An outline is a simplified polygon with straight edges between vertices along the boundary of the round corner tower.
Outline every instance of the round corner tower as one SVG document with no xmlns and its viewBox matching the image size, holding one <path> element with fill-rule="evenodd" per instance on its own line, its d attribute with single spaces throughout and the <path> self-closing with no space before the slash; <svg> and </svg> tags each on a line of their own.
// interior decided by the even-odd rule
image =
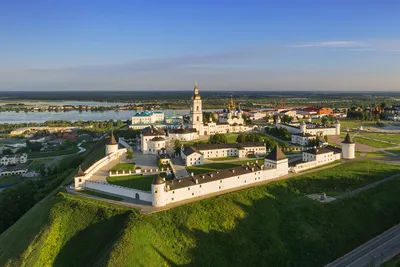
<svg viewBox="0 0 400 267">
<path fill-rule="evenodd" d="M 342 143 L 342 158 L 345 159 L 354 159 L 355 157 L 355 144 L 352 140 L 349 133 L 348 132 L 343 142 Z"/>
<path fill-rule="evenodd" d="M 114 137 L 113 133 L 112 131 L 109 139 L 106 145 L 106 149 L 105 150 L 106 156 L 118 151 L 118 143 Z"/>
<path fill-rule="evenodd" d="M 165 193 L 165 183 L 164 179 L 159 176 L 156 178 L 155 178 L 153 182 L 151 187 L 152 193 L 152 206 L 157 207 L 165 206 L 167 203 Z"/>
</svg>

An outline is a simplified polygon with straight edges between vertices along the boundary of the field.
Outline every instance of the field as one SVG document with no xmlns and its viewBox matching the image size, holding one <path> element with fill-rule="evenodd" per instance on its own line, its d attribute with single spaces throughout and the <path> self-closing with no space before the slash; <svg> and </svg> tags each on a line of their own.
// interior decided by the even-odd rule
<svg viewBox="0 0 400 267">
<path fill-rule="evenodd" d="M 381 133 L 366 133 L 362 132 L 364 133 L 360 133 L 360 135 L 372 138 L 389 142 L 397 143 L 400 144 L 400 134 Z"/>
<path fill-rule="evenodd" d="M 295 183 L 295 187 L 305 194 L 318 193 L 324 192 L 328 195 L 335 196 L 382 179 L 400 172 L 400 166 L 387 164 L 368 160 L 361 161 L 353 161 L 334 168 L 323 170 L 313 173 L 307 174 L 288 180 L 289 185 Z M 311 187 L 307 180 L 314 180 Z"/>
<path fill-rule="evenodd" d="M 344 119 L 340 120 L 341 127 L 341 131 L 346 131 L 348 127 L 349 129 L 358 128 L 361 126 L 365 129 L 368 128 L 373 127 L 377 127 L 376 122 L 371 121 L 365 122 L 360 123 L 362 122 L 359 120 Z"/>
<path fill-rule="evenodd" d="M 245 164 L 248 162 L 253 163 L 251 162 L 256 162 L 256 160 L 240 161 L 239 160 L 237 161 L 228 162 L 222 163 L 212 163 L 198 166 L 194 166 L 186 167 L 186 170 L 190 173 L 198 174 L 210 172 L 214 171 L 218 169 L 226 169 L 236 167 L 240 165 Z"/>
<path fill-rule="evenodd" d="M 375 179 L 372 175 L 362 178 L 361 166 L 359 178 L 352 174 L 350 183 L 345 182 L 345 177 L 333 177 L 334 169 L 328 179 L 326 171 L 321 171 L 316 177 L 304 176 L 294 179 L 273 182 L 266 185 L 247 189 L 189 204 L 158 213 L 143 215 L 133 210 L 73 195 L 62 193 L 38 204 L 13 226 L 0 236 L 0 265 L 21 266 L 181 266 L 322 266 L 341 256 L 375 236 L 400 222 L 400 179 L 395 179 L 351 197 L 329 203 L 322 203 L 308 199 L 304 194 L 313 191 L 333 191 L 338 187 L 342 192 L 363 183 L 363 179 L 370 181 Z M 382 165 L 373 172 L 391 172 L 391 165 Z M 346 164 L 335 168 L 336 172 L 345 175 Z M 368 164 L 372 168 L 374 164 L 362 163 L 363 168 Z"/>
<path fill-rule="evenodd" d="M 129 170 L 134 170 L 135 168 L 135 164 L 133 163 L 118 163 L 118 164 L 114 166 L 111 170 L 112 171 Z"/>
<path fill-rule="evenodd" d="M 364 138 L 361 136 L 357 136 L 353 138 L 353 141 L 356 143 L 368 145 L 372 147 L 381 148 L 391 147 L 395 145 L 383 142 L 372 140 Z"/>
<path fill-rule="evenodd" d="M 79 150 L 77 146 L 76 145 L 72 145 L 67 149 L 54 151 L 44 152 L 30 152 L 28 153 L 28 157 L 29 159 L 40 158 L 52 157 L 65 155 L 77 153 Z"/>
<path fill-rule="evenodd" d="M 392 153 L 396 154 L 400 156 L 400 148 L 395 148 L 397 149 L 389 149 L 388 151 Z"/>
<path fill-rule="evenodd" d="M 86 190 L 80 190 L 79 193 L 87 194 L 88 195 L 95 196 L 103 198 L 117 201 L 121 201 L 122 199 L 122 198 L 114 196 L 107 194 L 102 193 L 90 190 Z"/>
<path fill-rule="evenodd" d="M 20 176 L 1 176 L 0 179 L 0 186 L 6 186 L 4 185 L 14 184 L 20 182 L 23 178 Z"/>
</svg>

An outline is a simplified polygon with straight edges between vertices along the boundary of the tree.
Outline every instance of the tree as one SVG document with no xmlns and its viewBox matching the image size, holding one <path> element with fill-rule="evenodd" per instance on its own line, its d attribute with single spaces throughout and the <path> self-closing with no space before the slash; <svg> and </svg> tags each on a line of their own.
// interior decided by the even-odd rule
<svg viewBox="0 0 400 267">
<path fill-rule="evenodd" d="M 239 134 L 236 140 L 237 143 L 241 143 L 245 142 L 245 135 L 243 134 Z"/>
<path fill-rule="evenodd" d="M 133 153 L 132 149 L 128 148 L 126 154 L 126 158 L 128 161 L 132 161 L 133 159 Z"/>
<path fill-rule="evenodd" d="M 284 115 L 281 120 L 283 123 L 290 123 L 292 121 L 292 117 L 291 117 L 288 115 Z"/>
<path fill-rule="evenodd" d="M 328 121 L 329 120 L 327 116 L 323 116 L 321 119 L 322 124 L 326 125 Z"/>
<path fill-rule="evenodd" d="M 253 133 L 249 134 L 245 136 L 245 141 L 248 142 L 261 142 L 262 137 L 261 136 L 261 135 Z"/>
<path fill-rule="evenodd" d="M 180 154 L 181 150 L 181 146 L 182 146 L 180 141 L 177 139 L 174 141 L 174 146 L 173 146 L 175 154 Z"/>
<path fill-rule="evenodd" d="M 39 142 L 33 142 L 27 141 L 26 143 L 27 147 L 29 150 L 30 151 L 40 151 L 41 147 L 42 149 L 42 144 Z"/>
<path fill-rule="evenodd" d="M 225 144 L 227 143 L 227 139 L 225 135 L 217 133 L 215 135 L 211 135 L 208 142 L 211 144 Z"/>
<path fill-rule="evenodd" d="M 2 149 L 2 154 L 5 155 L 9 155 L 13 154 L 12 150 L 10 149 L 4 149 L 3 151 Z"/>
</svg>

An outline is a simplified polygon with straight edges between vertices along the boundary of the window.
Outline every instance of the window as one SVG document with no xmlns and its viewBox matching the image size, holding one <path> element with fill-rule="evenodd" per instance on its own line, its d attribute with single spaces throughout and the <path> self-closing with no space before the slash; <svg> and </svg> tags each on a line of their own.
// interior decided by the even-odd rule
<svg viewBox="0 0 400 267">
<path fill-rule="evenodd" d="M 173 194 L 175 194 L 175 191 L 172 191 Z"/>
<path fill-rule="evenodd" d="M 190 187 L 188 187 L 188 190 L 190 190 Z"/>
<path fill-rule="evenodd" d="M 156 191 L 155 189 L 155 193 L 158 193 L 157 189 Z"/>
<path fill-rule="evenodd" d="M 194 196 L 194 193 L 192 193 L 192 196 Z"/>
<path fill-rule="evenodd" d="M 172 201 L 174 201 L 174 198 L 172 198 Z"/>
</svg>

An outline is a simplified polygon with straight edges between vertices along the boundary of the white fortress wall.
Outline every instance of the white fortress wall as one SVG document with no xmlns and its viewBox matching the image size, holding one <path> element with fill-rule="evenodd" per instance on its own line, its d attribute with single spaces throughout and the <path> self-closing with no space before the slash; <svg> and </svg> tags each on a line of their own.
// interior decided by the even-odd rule
<svg viewBox="0 0 400 267">
<path fill-rule="evenodd" d="M 225 190 L 236 188 L 240 188 L 242 186 L 272 179 L 279 177 L 276 169 L 266 169 L 245 174 L 237 176 L 233 176 L 229 178 L 225 178 L 220 180 L 209 182 L 201 184 L 195 184 L 194 182 L 192 186 L 188 187 L 181 188 L 164 192 L 165 202 L 168 206 L 168 204 L 180 201 L 210 194 Z M 199 178 L 200 180 L 203 178 Z"/>
<path fill-rule="evenodd" d="M 109 184 L 101 182 L 88 180 L 84 182 L 83 187 L 87 188 L 108 193 L 127 197 L 142 200 L 140 201 L 152 202 L 152 195 L 150 191 L 145 191 L 131 188 L 123 187 L 116 185 Z"/>
<path fill-rule="evenodd" d="M 84 176 L 75 177 L 75 187 L 80 187 L 86 180 L 91 178 L 95 172 L 96 172 L 110 162 L 117 159 L 126 153 L 127 149 L 125 147 L 124 149 L 120 149 L 117 151 L 109 155 L 104 157 L 92 165 L 84 172 Z"/>
</svg>

